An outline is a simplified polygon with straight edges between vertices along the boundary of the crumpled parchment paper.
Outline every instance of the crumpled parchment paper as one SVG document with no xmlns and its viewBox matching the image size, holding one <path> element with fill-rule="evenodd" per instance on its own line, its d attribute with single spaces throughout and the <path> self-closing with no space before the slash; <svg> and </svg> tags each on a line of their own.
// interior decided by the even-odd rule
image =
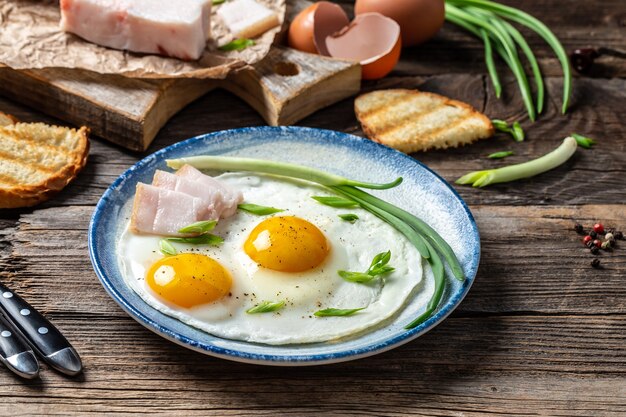
<svg viewBox="0 0 626 417">
<path fill-rule="evenodd" d="M 72 68 L 83 69 L 106 74 L 116 74 L 138 78 L 224 78 L 232 70 L 256 63 L 267 54 L 281 26 L 274 28 L 255 39 L 256 44 L 241 51 L 221 51 L 216 48 L 234 39 L 215 12 L 219 6 L 212 6 L 211 36 L 204 53 L 198 61 L 187 61 L 155 55 L 141 54 L 107 48 L 86 41 L 75 35 L 61 31 L 59 27 L 60 15 L 59 2 L 48 0 L 0 0 L 0 64 L 15 69 Z M 285 13 L 285 0 L 255 0 L 277 12 L 283 22 Z"/>
</svg>

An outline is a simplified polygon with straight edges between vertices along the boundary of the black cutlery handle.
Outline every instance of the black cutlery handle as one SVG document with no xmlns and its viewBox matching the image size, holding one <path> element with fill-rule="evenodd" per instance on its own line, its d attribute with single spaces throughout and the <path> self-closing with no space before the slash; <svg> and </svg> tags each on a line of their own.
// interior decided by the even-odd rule
<svg viewBox="0 0 626 417">
<path fill-rule="evenodd" d="M 39 365 L 35 356 L 30 347 L 26 344 L 3 316 L 0 316 L 0 360 L 11 370 L 22 377 L 29 378 L 34 378 L 38 376 L 39 369 Z"/>
<path fill-rule="evenodd" d="M 11 324 L 18 329 L 35 351 L 50 365 L 61 372 L 71 375 L 75 375 L 81 371 L 82 365 L 78 355 L 64 336 L 41 314 L 19 296 L 0 282 L 0 307 Z"/>
</svg>

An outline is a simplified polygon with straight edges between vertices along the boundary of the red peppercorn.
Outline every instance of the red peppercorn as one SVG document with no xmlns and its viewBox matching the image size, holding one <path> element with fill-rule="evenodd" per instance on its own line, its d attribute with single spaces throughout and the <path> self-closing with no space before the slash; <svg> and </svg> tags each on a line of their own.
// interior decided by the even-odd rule
<svg viewBox="0 0 626 417">
<path fill-rule="evenodd" d="M 592 241 L 592 237 L 588 235 L 583 238 L 583 243 L 586 245 L 590 242 Z"/>
<path fill-rule="evenodd" d="M 604 226 L 600 223 L 598 223 L 594 225 L 593 228 L 594 231 L 599 234 L 603 234 L 604 232 Z"/>
<path fill-rule="evenodd" d="M 600 240 L 596 239 L 593 242 L 593 243 L 596 247 L 601 248 L 602 244 L 602 242 Z"/>
</svg>

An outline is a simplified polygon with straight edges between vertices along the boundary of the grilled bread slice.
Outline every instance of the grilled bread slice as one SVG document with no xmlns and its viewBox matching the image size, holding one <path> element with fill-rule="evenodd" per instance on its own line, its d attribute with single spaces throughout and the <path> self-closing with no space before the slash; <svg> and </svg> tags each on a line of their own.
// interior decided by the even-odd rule
<svg viewBox="0 0 626 417">
<path fill-rule="evenodd" d="M 47 125 L 43 123 L 15 123 L 3 125 L 0 121 L 0 208 L 11 208 L 31 206 L 46 200 L 67 185 L 85 165 L 88 153 L 88 128 L 73 129 Z M 5 124 L 9 120 L 16 122 L 12 118 L 2 116 Z"/>
<path fill-rule="evenodd" d="M 371 92 L 359 96 L 355 101 L 355 112 L 367 136 L 371 139 L 406 153 L 436 149 L 443 149 L 471 143 L 479 139 L 488 138 L 494 134 L 494 129 L 490 119 L 467 104 L 436 94 L 404 89 L 391 89 Z"/>
<path fill-rule="evenodd" d="M 0 127 L 14 124 L 18 122 L 18 120 L 14 117 L 10 115 L 0 112 Z"/>
</svg>

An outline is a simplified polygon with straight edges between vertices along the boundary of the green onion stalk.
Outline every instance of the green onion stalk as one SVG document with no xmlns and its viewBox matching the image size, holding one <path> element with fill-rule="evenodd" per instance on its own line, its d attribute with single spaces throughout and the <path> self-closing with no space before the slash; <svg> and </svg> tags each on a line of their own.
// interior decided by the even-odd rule
<svg viewBox="0 0 626 417">
<path fill-rule="evenodd" d="M 405 328 L 413 328 L 427 320 L 439 306 L 446 285 L 444 264 L 441 258 L 445 259 L 454 277 L 462 282 L 465 278 L 464 272 L 454 252 L 445 240 L 425 222 L 408 212 L 362 190 L 361 188 L 380 190 L 393 188 L 403 182 L 401 177 L 391 182 L 381 184 L 356 181 L 308 167 L 280 162 L 254 159 L 204 155 L 170 160 L 166 162 L 170 168 L 178 169 L 187 164 L 199 169 L 227 171 L 250 171 L 278 175 L 306 180 L 325 186 L 335 193 L 368 211 L 394 227 L 408 239 L 431 265 L 435 279 L 435 291 L 424 312 Z M 317 198 L 321 203 L 346 207 L 346 203 L 335 197 L 333 200 Z"/>
<path fill-rule="evenodd" d="M 515 22 L 532 30 L 542 37 L 554 51 L 561 65 L 564 79 L 562 113 L 565 114 L 569 106 L 572 88 L 572 76 L 568 57 L 561 43 L 551 30 L 543 23 L 531 15 L 518 9 L 488 0 L 446 0 L 446 20 L 470 32 L 483 41 L 485 48 L 485 61 L 497 98 L 501 93 L 501 83 L 495 67 L 493 53 L 494 49 L 512 71 L 516 78 L 530 119 L 534 120 L 536 115 L 543 112 L 545 97 L 545 88 L 543 78 L 536 57 L 521 33 L 509 21 Z M 536 96 L 536 102 L 532 102 L 532 94 L 518 52 L 519 47 L 528 61 L 535 82 Z"/>
</svg>

